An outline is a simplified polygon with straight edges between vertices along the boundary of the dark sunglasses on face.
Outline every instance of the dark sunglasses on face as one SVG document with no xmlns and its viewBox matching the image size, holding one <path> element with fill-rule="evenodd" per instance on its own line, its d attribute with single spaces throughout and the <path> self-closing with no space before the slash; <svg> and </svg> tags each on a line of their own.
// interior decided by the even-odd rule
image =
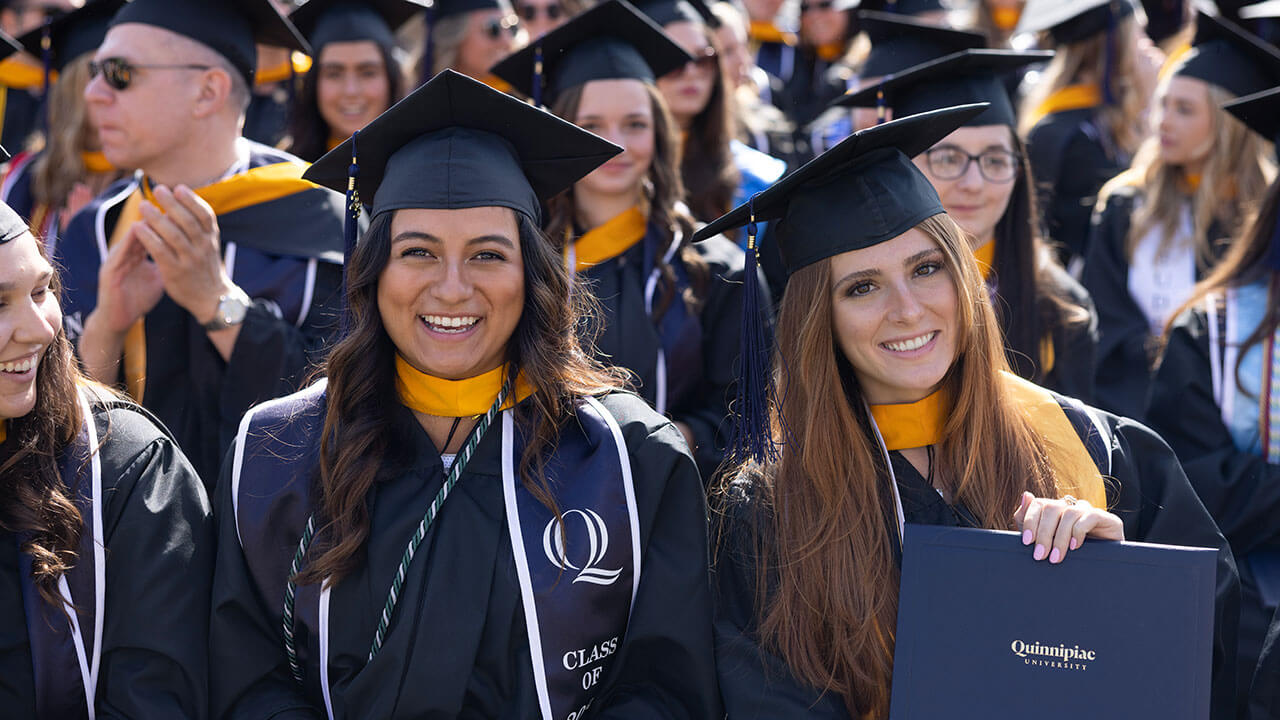
<svg viewBox="0 0 1280 720">
<path fill-rule="evenodd" d="M 518 8 L 521 19 L 527 22 L 533 22 L 541 15 L 545 15 L 546 19 L 550 21 L 557 21 L 566 14 L 559 4 L 553 4 L 545 6 L 529 5 L 522 5 Z"/>
<path fill-rule="evenodd" d="M 800 11 L 802 14 L 813 10 L 831 10 L 834 6 L 834 0 L 818 0 L 815 2 L 801 3 L 800 7 Z"/>
<path fill-rule="evenodd" d="M 668 76 L 675 76 L 685 71 L 692 66 L 705 71 L 714 71 L 718 69 L 718 56 L 716 51 L 712 46 L 707 46 L 699 52 L 693 53 L 694 57 L 692 61 L 668 73 Z"/>
<path fill-rule="evenodd" d="M 504 33 L 514 37 L 518 31 L 518 20 L 513 16 L 500 19 L 494 19 L 487 22 L 484 27 L 484 31 L 487 37 L 492 40 L 496 40 L 501 37 Z"/>
<path fill-rule="evenodd" d="M 96 60 L 89 62 L 89 69 L 90 79 L 96 78 L 100 73 L 108 85 L 118 91 L 126 90 L 132 83 L 135 71 L 140 69 L 155 70 L 210 70 L 213 66 L 193 64 L 135 64 L 121 58 L 106 58 L 100 61 Z"/>
</svg>

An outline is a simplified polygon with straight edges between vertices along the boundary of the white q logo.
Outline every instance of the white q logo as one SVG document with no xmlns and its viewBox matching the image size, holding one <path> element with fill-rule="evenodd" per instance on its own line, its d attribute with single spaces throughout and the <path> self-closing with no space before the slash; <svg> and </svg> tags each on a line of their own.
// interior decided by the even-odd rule
<svg viewBox="0 0 1280 720">
<path fill-rule="evenodd" d="M 606 524 L 598 514 L 591 509 L 581 510 L 573 509 L 562 514 L 565 525 L 565 533 L 556 532 L 557 526 L 555 517 L 549 521 L 544 531 L 543 541 L 544 551 L 549 561 L 558 568 L 577 570 L 578 574 L 572 582 L 584 582 L 601 585 L 612 585 L 622 573 L 622 568 L 610 571 L 594 567 L 603 560 L 609 545 L 609 536 Z M 581 518 L 586 529 L 590 552 L 586 562 L 580 568 L 569 559 L 565 551 L 565 537 L 568 533 L 568 522 L 570 517 L 575 515 Z"/>
</svg>

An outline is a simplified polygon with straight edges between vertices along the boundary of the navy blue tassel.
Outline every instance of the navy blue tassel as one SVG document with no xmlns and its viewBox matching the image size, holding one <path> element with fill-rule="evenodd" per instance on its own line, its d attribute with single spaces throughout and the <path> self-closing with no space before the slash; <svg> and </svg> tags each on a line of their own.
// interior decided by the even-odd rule
<svg viewBox="0 0 1280 720">
<path fill-rule="evenodd" d="M 743 278 L 743 312 L 740 342 L 740 363 L 735 408 L 735 423 L 732 443 L 729 452 L 730 457 L 739 463 L 749 459 L 761 464 L 778 458 L 778 448 L 773 438 L 770 422 L 770 409 L 774 398 L 771 362 L 771 348 L 761 312 L 762 299 L 757 278 L 758 271 L 757 226 L 755 219 L 753 196 L 749 202 L 750 221 L 747 227 L 748 240 Z"/>
<path fill-rule="evenodd" d="M 348 171 L 348 187 L 346 195 L 346 215 L 344 219 L 344 250 L 341 335 L 346 336 L 351 323 L 350 310 L 347 301 L 347 274 L 349 265 L 357 243 L 361 210 L 361 203 L 356 185 L 359 171 L 357 148 L 357 142 L 360 131 L 356 130 L 351 137 L 352 159 Z"/>
<path fill-rule="evenodd" d="M 531 86 L 532 88 L 532 99 L 535 106 L 541 108 L 542 104 L 543 56 L 543 50 L 540 41 L 535 48 L 533 75 Z"/>
</svg>

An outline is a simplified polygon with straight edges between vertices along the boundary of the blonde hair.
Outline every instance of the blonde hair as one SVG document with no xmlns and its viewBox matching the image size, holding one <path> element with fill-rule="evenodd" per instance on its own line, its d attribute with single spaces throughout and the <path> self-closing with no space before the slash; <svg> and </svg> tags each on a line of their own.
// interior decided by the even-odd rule
<svg viewBox="0 0 1280 720">
<path fill-rule="evenodd" d="M 1218 86 L 1203 81 L 1210 115 L 1212 140 L 1206 156 L 1200 180 L 1190 196 L 1192 235 L 1198 266 L 1205 270 L 1213 265 L 1218 254 L 1212 246 L 1213 238 L 1209 237 L 1210 226 L 1218 222 L 1223 236 L 1235 237 L 1246 218 L 1252 215 L 1275 174 L 1269 144 L 1220 107 L 1235 96 Z M 1183 205 L 1187 198 L 1185 174 L 1181 166 L 1165 163 L 1160 156 L 1160 139 L 1154 136 L 1143 142 L 1128 170 L 1104 185 L 1099 195 L 1098 208 L 1103 207 L 1110 196 L 1120 188 L 1133 187 L 1141 191 L 1143 201 L 1134 211 L 1125 245 L 1125 256 L 1131 261 L 1138 243 L 1153 229 L 1161 229 L 1162 236 L 1159 252 L 1167 251 L 1177 234 Z M 1171 79 L 1172 75 L 1162 81 L 1156 97 L 1161 98 Z M 1159 103 L 1155 103 L 1156 120 L 1161 111 Z"/>
<path fill-rule="evenodd" d="M 435 21 L 431 28 L 431 58 L 424 57 L 423 62 L 430 62 L 433 76 L 445 70 L 456 66 L 460 48 L 467 34 L 473 12 L 464 12 Z"/>
<path fill-rule="evenodd" d="M 36 202 L 51 208 L 61 208 L 75 185 L 85 179 L 89 173 L 81 154 L 97 147 L 96 133 L 88 121 L 83 92 L 89 80 L 88 66 L 92 56 L 87 54 L 66 65 L 59 73 L 59 80 L 50 88 L 47 107 L 49 126 L 42 154 L 33 162 L 33 194 Z"/>
<path fill-rule="evenodd" d="M 1136 16 L 1130 16 L 1118 22 L 1110 33 L 1100 32 L 1079 41 L 1060 45 L 1054 48 L 1055 53 L 1039 82 L 1032 87 L 1024 98 L 1019 111 L 1019 135 L 1025 138 L 1041 117 L 1038 109 L 1050 96 L 1066 87 L 1091 81 L 1100 84 L 1108 81 L 1114 103 L 1100 108 L 1102 120 L 1112 142 L 1126 155 L 1135 151 L 1145 134 L 1143 114 L 1149 100 L 1144 95 L 1142 85 L 1134 71 L 1137 61 L 1137 48 L 1134 40 Z M 1116 44 L 1108 67 L 1108 37 L 1113 37 Z"/>
</svg>

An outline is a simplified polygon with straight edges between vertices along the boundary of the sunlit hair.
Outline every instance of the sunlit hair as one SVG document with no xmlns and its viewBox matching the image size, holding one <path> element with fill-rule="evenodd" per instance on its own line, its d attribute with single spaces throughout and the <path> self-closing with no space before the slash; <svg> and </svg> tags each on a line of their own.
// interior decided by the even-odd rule
<svg viewBox="0 0 1280 720">
<path fill-rule="evenodd" d="M 756 484 L 755 548 L 759 571 L 756 585 L 761 641 L 780 656 L 798 678 L 817 688 L 841 694 L 853 717 L 885 717 L 888 711 L 899 576 L 889 535 L 897 530 L 888 469 L 873 433 L 862 390 L 835 337 L 830 259 L 797 270 L 788 281 L 778 317 L 775 371 L 780 403 L 773 415 L 773 432 L 782 445 L 780 460 L 762 467 L 751 465 L 729 475 L 719 494 L 728 502 L 735 496 L 735 482 L 750 477 Z M 955 282 L 958 300 L 957 357 L 942 382 L 954 401 L 937 448 L 938 484 L 988 528 L 1008 530 L 1022 490 L 1052 496 L 1056 483 L 1038 441 L 999 378 L 1006 366 L 1002 340 L 983 279 L 963 232 L 947 215 L 937 215 L 916 226 L 942 249 L 944 270 Z"/>
<path fill-rule="evenodd" d="M 418 441 L 413 436 L 401 437 L 394 419 L 400 405 L 396 383 L 395 348 L 383 325 L 377 298 L 379 280 L 390 258 L 392 212 L 376 217 L 349 261 L 347 298 L 352 320 L 349 334 L 336 345 L 327 363 L 327 402 L 317 478 L 319 503 L 318 554 L 298 577 L 304 584 L 343 577 L 356 566 L 369 533 L 368 496 L 377 479 L 392 468 L 407 468 Z M 557 512 L 544 468 L 577 397 L 599 395 L 622 386 L 622 376 L 589 357 L 580 341 L 584 326 L 595 312 L 592 294 L 584 288 L 574 288 L 560 254 L 530 220 L 516 212 L 526 291 L 520 318 L 507 346 L 507 362 L 538 390 L 516 409 L 515 420 L 529 440 L 519 461 L 523 483 L 540 502 Z"/>
<path fill-rule="evenodd" d="M 289 132 L 288 151 L 312 163 L 327 152 L 332 131 L 320 112 L 318 100 L 318 85 L 323 52 L 321 48 L 311 70 L 304 76 L 299 93 L 292 107 Z M 383 71 L 388 83 L 389 107 L 402 97 L 405 81 L 402 68 L 396 57 L 394 48 L 376 44 L 383 63 Z"/>
<path fill-rule="evenodd" d="M 32 193 L 37 204 L 53 208 L 61 208 L 77 183 L 84 182 L 90 172 L 85 166 L 81 153 L 98 149 L 96 132 L 88 120 L 83 93 L 89 79 L 88 65 L 92 57 L 87 54 L 67 64 L 59 74 L 58 81 L 50 89 L 47 107 L 49 128 L 42 152 L 32 163 L 33 180 Z"/>
<path fill-rule="evenodd" d="M 456 68 L 461 45 L 466 38 L 473 12 L 463 12 L 434 21 L 431 27 L 431 58 L 423 57 L 421 63 L 430 62 L 433 76 L 447 69 Z"/>
<path fill-rule="evenodd" d="M 1272 268 L 1268 262 L 1277 225 L 1280 221 L 1280 182 L 1273 182 L 1261 203 L 1261 207 L 1214 269 L 1195 287 L 1189 298 L 1178 311 L 1171 315 L 1163 336 L 1167 340 L 1170 329 L 1182 314 L 1202 304 L 1207 297 L 1224 294 L 1227 290 L 1261 282 L 1270 282 L 1267 304 L 1259 325 L 1237 350 L 1237 364 L 1233 370 L 1239 390 L 1248 397 L 1255 394 L 1246 388 L 1240 375 L 1240 366 L 1249 350 L 1273 335 L 1280 326 L 1280 272 Z"/>
<path fill-rule="evenodd" d="M 709 271 L 705 262 L 689 241 L 695 227 L 694 221 L 681 202 L 684 195 L 684 188 L 679 170 L 680 146 L 676 133 L 676 125 L 660 92 L 649 83 L 644 83 L 653 118 L 654 148 L 647 175 L 642 182 L 641 192 L 650 225 L 662 229 L 663 242 L 657 243 L 652 261 L 661 274 L 661 280 L 654 306 L 654 318 L 661 318 L 674 298 L 676 280 L 674 272 L 665 258 L 672 242 L 680 242 L 679 256 L 689 274 L 692 287 L 683 299 L 692 311 L 698 308 L 708 286 Z M 576 199 L 572 188 L 548 201 L 547 235 L 562 249 L 575 235 Z M 566 90 L 559 95 L 550 109 L 556 116 L 575 122 L 581 103 L 585 83 Z"/>
<path fill-rule="evenodd" d="M 80 372 L 64 327 L 46 350 L 39 363 L 36 381 L 36 404 L 30 413 L 8 421 L 8 440 L 0 448 L 0 527 L 22 539 L 20 549 L 32 558 L 32 579 L 41 597 L 53 607 L 64 607 L 58 588 L 59 579 L 75 565 L 82 526 L 82 519 L 58 466 L 61 457 L 73 443 L 84 422 L 77 389 L 79 384 L 89 383 Z M 61 287 L 56 269 L 49 292 L 60 293 Z M 49 260 L 43 242 L 36 243 L 42 257 Z M 26 236 L 14 242 L 31 242 Z"/>
<path fill-rule="evenodd" d="M 1220 106 L 1236 96 L 1214 85 L 1196 80 L 1206 91 L 1205 101 L 1210 115 L 1212 140 L 1207 152 L 1198 186 L 1190 196 L 1193 242 L 1199 268 L 1210 268 L 1220 254 L 1211 244 L 1218 238 L 1210 237 L 1211 225 L 1222 236 L 1233 236 L 1239 231 L 1243 219 L 1250 215 L 1275 174 L 1270 145 Z M 1143 143 L 1128 170 L 1104 185 L 1099 195 L 1100 208 L 1118 188 L 1135 187 L 1141 191 L 1143 202 L 1136 207 L 1125 243 L 1125 257 L 1132 261 L 1134 251 L 1142 239 L 1155 228 L 1161 231 L 1160 253 L 1168 249 L 1178 233 L 1188 188 L 1183 166 L 1168 164 L 1160 156 L 1160 138 L 1152 135 Z M 1154 103 L 1155 123 L 1159 122 L 1161 101 L 1172 78 L 1166 78 L 1161 84 Z"/>
<path fill-rule="evenodd" d="M 1108 77 L 1114 104 L 1101 108 L 1100 114 L 1109 137 L 1120 153 L 1127 155 L 1134 152 L 1146 133 L 1143 115 L 1149 100 L 1135 71 L 1138 59 L 1134 32 L 1141 32 L 1132 25 L 1138 22 L 1136 14 L 1118 21 L 1112 33 L 1114 40 L 1113 55 L 1109 66 L 1107 58 L 1108 32 L 1100 32 L 1079 41 L 1056 46 L 1054 55 L 1039 81 L 1030 88 L 1020 107 L 1018 132 L 1025 139 L 1038 119 L 1037 109 L 1052 94 L 1068 86 L 1089 82 L 1099 84 Z"/>
<path fill-rule="evenodd" d="M 734 135 L 734 122 L 732 112 L 732 97 L 729 91 L 722 50 L 719 40 L 711 29 L 704 26 L 702 30 L 708 44 L 716 53 L 716 67 L 713 73 L 712 90 L 706 106 L 692 118 L 682 149 L 681 173 L 687 195 L 687 204 L 694 217 L 705 222 L 711 221 L 732 209 L 733 198 L 740 181 L 740 175 L 733 156 L 730 143 Z"/>
</svg>

